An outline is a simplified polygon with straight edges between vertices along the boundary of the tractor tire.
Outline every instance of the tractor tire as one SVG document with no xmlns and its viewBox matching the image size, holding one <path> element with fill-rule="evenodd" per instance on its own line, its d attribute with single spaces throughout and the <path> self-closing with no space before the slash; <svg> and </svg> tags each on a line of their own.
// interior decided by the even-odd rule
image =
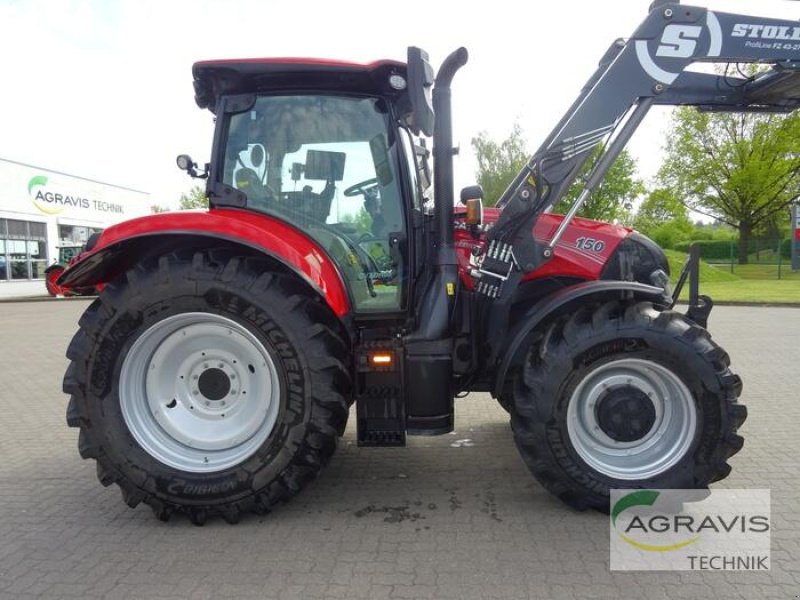
<svg viewBox="0 0 800 600">
<path fill-rule="evenodd" d="M 541 342 L 530 349 L 523 368 L 515 381 L 511 422 L 516 444 L 530 471 L 546 489 L 574 508 L 608 511 L 610 488 L 703 489 L 730 474 L 729 458 L 741 449 L 744 440 L 736 432 L 747 416 L 746 408 L 737 401 L 743 387 L 740 378 L 729 370 L 729 355 L 712 340 L 708 332 L 681 314 L 658 308 L 647 302 L 633 304 L 611 303 L 587 306 L 549 325 Z"/>
<path fill-rule="evenodd" d="M 217 514 L 233 524 L 244 513 L 264 514 L 279 501 L 286 500 L 316 476 L 332 455 L 347 422 L 349 383 L 347 366 L 349 351 L 337 318 L 293 277 L 270 272 L 265 262 L 219 250 L 170 254 L 144 262 L 104 289 L 82 317 L 66 355 L 71 362 L 64 377 L 63 390 L 70 396 L 66 423 L 79 429 L 78 446 L 82 458 L 96 460 L 98 478 L 103 485 L 117 484 L 130 508 L 146 502 L 160 519 L 166 520 L 174 513 L 184 513 L 198 526 Z"/>
<path fill-rule="evenodd" d="M 499 397 L 496 400 L 503 410 L 510 414 L 512 413 L 514 404 L 514 399 L 513 395 L 506 393 L 501 393 Z"/>
</svg>

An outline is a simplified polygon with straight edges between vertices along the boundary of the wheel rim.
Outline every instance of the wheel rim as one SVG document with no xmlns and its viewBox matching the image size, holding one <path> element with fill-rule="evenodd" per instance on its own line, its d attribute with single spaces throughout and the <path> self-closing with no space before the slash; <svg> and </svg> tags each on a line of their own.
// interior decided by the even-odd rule
<svg viewBox="0 0 800 600">
<path fill-rule="evenodd" d="M 187 472 L 217 472 L 236 465 L 253 455 L 269 436 L 276 423 L 280 403 L 281 387 L 274 361 L 264 346 L 247 328 L 229 318 L 207 313 L 186 313 L 166 318 L 147 329 L 130 348 L 122 364 L 119 389 L 121 410 L 128 429 L 143 449 L 161 463 Z"/>
<path fill-rule="evenodd" d="M 681 379 L 669 369 L 655 362 L 638 359 L 622 359 L 605 364 L 590 372 L 575 389 L 570 399 L 567 412 L 568 434 L 573 447 L 579 455 L 590 467 L 607 476 L 622 480 L 641 480 L 655 477 L 675 466 L 688 452 L 694 439 L 697 427 L 697 411 L 693 396 Z"/>
</svg>

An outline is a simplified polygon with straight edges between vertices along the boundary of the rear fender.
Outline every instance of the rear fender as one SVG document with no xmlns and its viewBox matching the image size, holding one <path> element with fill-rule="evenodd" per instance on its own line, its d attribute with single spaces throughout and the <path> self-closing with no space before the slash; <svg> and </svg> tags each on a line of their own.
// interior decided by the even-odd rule
<svg viewBox="0 0 800 600">
<path fill-rule="evenodd" d="M 320 246 L 305 234 L 278 219 L 266 215 L 234 209 L 216 209 L 206 212 L 161 213 L 124 222 L 105 230 L 92 247 L 72 263 L 57 282 L 64 287 L 83 287 L 112 281 L 145 258 L 187 247 L 206 248 L 221 244 L 240 246 L 248 253 L 268 257 L 284 269 L 295 274 L 320 296 L 338 317 L 342 318 L 350 312 L 351 304 L 342 276 L 334 262 Z"/>
<path fill-rule="evenodd" d="M 503 390 L 508 373 L 521 364 L 524 359 L 533 337 L 538 327 L 559 315 L 575 309 L 576 305 L 597 300 L 609 300 L 625 295 L 650 301 L 669 307 L 671 299 L 664 289 L 636 282 L 620 281 L 591 281 L 577 284 L 564 288 L 537 302 L 519 319 L 509 329 L 509 334 L 504 344 L 506 350 L 494 377 L 493 395 L 498 398 Z"/>
</svg>

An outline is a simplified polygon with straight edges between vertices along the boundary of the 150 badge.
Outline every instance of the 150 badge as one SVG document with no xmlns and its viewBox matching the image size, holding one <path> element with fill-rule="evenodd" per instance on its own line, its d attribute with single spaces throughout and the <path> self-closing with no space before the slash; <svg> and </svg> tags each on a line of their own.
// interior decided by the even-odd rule
<svg viewBox="0 0 800 600">
<path fill-rule="evenodd" d="M 600 253 L 604 250 L 606 246 L 605 242 L 593 238 L 583 237 L 579 237 L 576 241 L 576 246 L 578 249 L 591 251 L 593 252 Z"/>
</svg>

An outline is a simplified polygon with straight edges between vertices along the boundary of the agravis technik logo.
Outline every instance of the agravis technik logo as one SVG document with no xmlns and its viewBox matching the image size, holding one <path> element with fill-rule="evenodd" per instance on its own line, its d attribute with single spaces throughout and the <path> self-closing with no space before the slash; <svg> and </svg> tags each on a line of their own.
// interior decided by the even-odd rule
<svg viewBox="0 0 800 600">
<path fill-rule="evenodd" d="M 610 510 L 611 570 L 768 570 L 770 545 L 770 499 L 768 490 L 717 490 L 712 492 L 692 490 L 612 490 Z"/>
</svg>

